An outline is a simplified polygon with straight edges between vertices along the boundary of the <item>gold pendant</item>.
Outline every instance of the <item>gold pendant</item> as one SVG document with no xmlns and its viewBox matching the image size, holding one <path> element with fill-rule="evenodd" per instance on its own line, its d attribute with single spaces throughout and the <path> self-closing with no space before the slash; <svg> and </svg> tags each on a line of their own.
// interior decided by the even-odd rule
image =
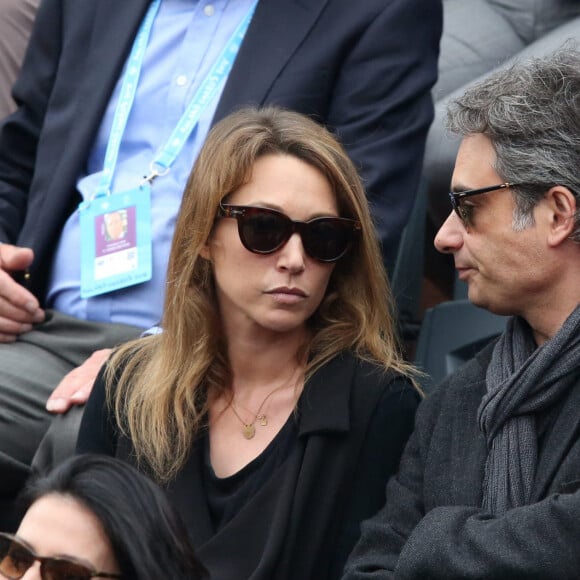
<svg viewBox="0 0 580 580">
<path fill-rule="evenodd" d="M 261 426 L 265 426 L 264 427 L 268 425 L 268 421 L 266 415 L 262 415 L 264 414 L 257 416 L 256 419 L 259 420 Z"/>
<path fill-rule="evenodd" d="M 254 424 L 245 424 L 243 428 L 243 435 L 247 440 L 252 439 L 255 435 L 255 429 Z"/>
</svg>

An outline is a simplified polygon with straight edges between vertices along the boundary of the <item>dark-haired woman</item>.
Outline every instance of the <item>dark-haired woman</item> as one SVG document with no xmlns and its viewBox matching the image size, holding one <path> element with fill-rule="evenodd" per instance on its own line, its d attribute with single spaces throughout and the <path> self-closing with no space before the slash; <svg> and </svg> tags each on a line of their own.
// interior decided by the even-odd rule
<svg viewBox="0 0 580 580">
<path fill-rule="evenodd" d="M 71 458 L 45 476 L 41 476 L 29 484 L 23 499 L 29 506 L 15 535 L 0 533 L 0 577 L 12 580 L 89 580 L 93 578 L 117 578 L 125 580 L 158 580 L 162 578 L 200 580 L 207 576 L 196 558 L 183 522 L 158 486 L 125 462 L 110 457 L 94 455 L 82 455 Z"/>
</svg>

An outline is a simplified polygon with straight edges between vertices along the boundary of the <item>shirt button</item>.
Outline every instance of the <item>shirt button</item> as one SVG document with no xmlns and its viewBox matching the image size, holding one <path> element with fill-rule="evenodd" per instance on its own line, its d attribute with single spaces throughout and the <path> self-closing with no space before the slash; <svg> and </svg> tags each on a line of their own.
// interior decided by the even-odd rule
<svg viewBox="0 0 580 580">
<path fill-rule="evenodd" d="M 213 5 L 211 4 L 207 4 L 204 8 L 204 14 L 208 17 L 210 17 L 214 15 L 215 11 L 215 9 Z"/>
<path fill-rule="evenodd" d="M 178 86 L 184 86 L 187 82 L 187 78 L 185 75 L 181 75 L 177 77 L 176 82 Z"/>
</svg>

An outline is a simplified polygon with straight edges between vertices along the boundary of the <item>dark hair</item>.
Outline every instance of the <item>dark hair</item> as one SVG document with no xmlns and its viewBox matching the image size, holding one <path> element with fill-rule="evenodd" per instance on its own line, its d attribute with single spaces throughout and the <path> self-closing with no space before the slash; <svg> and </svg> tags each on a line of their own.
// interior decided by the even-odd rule
<svg viewBox="0 0 580 580">
<path fill-rule="evenodd" d="M 450 131 L 462 136 L 481 132 L 490 139 L 496 154 L 495 169 L 503 180 L 521 185 L 513 188 L 516 205 L 514 216 L 514 229 L 520 230 L 533 224 L 533 209 L 550 187 L 560 185 L 568 187 L 580 203 L 580 174 L 577 169 L 580 156 L 580 53 L 570 41 L 561 49 L 545 57 L 519 61 L 508 68 L 501 69 L 466 90 L 462 96 L 450 103 L 447 114 L 447 126 Z M 575 217 L 575 230 L 571 238 L 580 243 L 580 210 Z"/>
<path fill-rule="evenodd" d="M 191 579 L 200 580 L 207 577 L 203 567 L 196 558 L 184 524 L 160 488 L 144 475 L 128 464 L 108 456 L 85 454 L 70 458 L 45 475 L 33 479 L 25 490 L 21 500 L 29 507 L 40 498 L 50 494 L 58 494 L 72 497 L 87 508 L 98 518 L 111 544 L 123 578 L 127 580 Z"/>
</svg>

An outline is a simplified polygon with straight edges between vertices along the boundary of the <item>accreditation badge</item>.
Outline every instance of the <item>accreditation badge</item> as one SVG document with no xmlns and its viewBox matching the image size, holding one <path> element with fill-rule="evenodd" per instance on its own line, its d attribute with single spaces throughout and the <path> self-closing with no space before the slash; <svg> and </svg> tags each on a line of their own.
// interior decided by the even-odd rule
<svg viewBox="0 0 580 580">
<path fill-rule="evenodd" d="M 81 236 L 81 298 L 88 298 L 146 282 L 152 278 L 151 192 L 150 184 L 146 183 L 137 188 L 124 192 L 96 197 L 90 201 L 81 203 L 79 207 Z"/>
</svg>

